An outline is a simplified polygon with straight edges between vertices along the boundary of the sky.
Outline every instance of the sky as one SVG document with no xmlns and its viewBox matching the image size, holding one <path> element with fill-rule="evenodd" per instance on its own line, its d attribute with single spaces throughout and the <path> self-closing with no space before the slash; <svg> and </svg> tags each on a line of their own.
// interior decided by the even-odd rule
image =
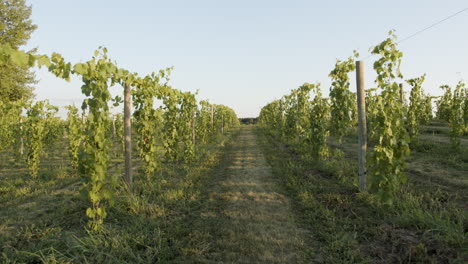
<svg viewBox="0 0 468 264">
<path fill-rule="evenodd" d="M 198 99 L 208 99 L 211 103 L 224 104 L 234 109 L 239 117 L 256 117 L 264 105 L 287 94 L 304 83 L 320 83 L 324 94 L 328 95 L 331 81 L 328 76 L 338 58 L 343 60 L 352 55 L 353 50 L 357 50 L 365 61 L 365 88 L 374 87 L 375 74 L 371 66 L 376 56 L 368 58 L 369 49 L 385 39 L 389 30 L 394 29 L 400 40 L 467 7 L 468 0 L 395 0 L 391 1 L 371 0 L 300 1 L 252 0 L 223 1 L 217 0 L 135 0 L 131 1 L 111 0 L 26 0 L 27 4 L 32 5 L 32 20 L 38 27 L 25 47 L 26 50 L 36 48 L 40 54 L 60 53 L 66 60 L 74 63 L 88 61 L 99 46 L 105 46 L 109 51 L 109 55 L 119 66 L 143 75 L 173 66 L 170 84 L 175 88 L 184 91 L 198 92 Z M 468 81 L 468 10 L 400 44 L 399 48 L 404 54 L 401 69 L 406 80 L 427 73 L 424 90 L 435 97 L 443 92 L 438 87 L 443 84 L 455 85 L 460 80 Z M 72 104 L 79 106 L 84 97 L 81 93 L 81 81 L 75 78 L 68 83 L 53 76 L 44 69 L 35 71 L 39 82 L 35 91 L 37 100 L 49 99 L 52 104 L 60 106 Z M 355 75 L 351 73 L 351 90 L 355 91 Z M 111 90 L 115 95 L 124 92 L 117 87 Z"/>
</svg>

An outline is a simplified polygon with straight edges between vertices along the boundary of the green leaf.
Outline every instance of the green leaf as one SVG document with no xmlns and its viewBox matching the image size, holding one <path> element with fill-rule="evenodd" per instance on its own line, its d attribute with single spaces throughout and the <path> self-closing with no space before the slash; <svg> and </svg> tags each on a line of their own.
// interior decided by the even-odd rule
<svg viewBox="0 0 468 264">
<path fill-rule="evenodd" d="M 74 72 L 79 74 L 80 75 L 84 75 L 86 73 L 87 69 L 87 65 L 82 63 L 77 63 L 73 68 L 73 70 Z"/>
<path fill-rule="evenodd" d="M 87 208 L 86 213 L 86 214 L 89 218 L 93 218 L 95 217 L 95 213 L 93 209 L 91 208 Z"/>
<path fill-rule="evenodd" d="M 14 52 L 11 56 L 11 61 L 15 64 L 19 66 L 24 66 L 28 65 L 29 59 L 29 55 L 21 51 L 16 51 L 18 52 Z"/>
<path fill-rule="evenodd" d="M 41 55 L 40 57 L 39 55 L 38 62 L 38 66 L 41 67 L 43 66 L 50 67 L 51 63 L 49 58 L 47 56 L 43 55 Z"/>
</svg>

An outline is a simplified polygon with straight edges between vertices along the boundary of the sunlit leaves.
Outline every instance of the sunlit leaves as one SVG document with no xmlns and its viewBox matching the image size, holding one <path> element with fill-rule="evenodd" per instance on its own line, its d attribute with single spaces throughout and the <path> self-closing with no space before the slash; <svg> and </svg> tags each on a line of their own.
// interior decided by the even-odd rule
<svg viewBox="0 0 468 264">
<path fill-rule="evenodd" d="M 425 75 L 417 78 L 407 80 L 407 82 L 412 88 L 410 95 L 410 105 L 408 110 L 406 122 L 407 124 L 407 128 L 411 141 L 418 137 L 419 131 L 419 126 L 422 122 L 422 118 L 426 112 L 425 111 L 425 103 L 426 103 L 422 89 L 422 85 L 425 79 Z"/>
<path fill-rule="evenodd" d="M 402 54 L 398 49 L 395 41 L 396 37 L 391 30 L 388 38 L 372 49 L 372 54 L 380 55 L 380 57 L 374 64 L 374 69 L 377 74 L 376 83 L 381 94 L 372 97 L 372 105 L 370 109 L 372 118 L 368 129 L 373 132 L 370 135 L 371 139 L 377 142 L 373 152 L 369 154 L 369 176 L 370 190 L 376 192 L 384 203 L 391 204 L 396 195 L 400 185 L 406 181 L 406 177 L 403 172 L 405 166 L 405 160 L 409 153 L 409 138 L 403 123 L 404 115 L 403 106 L 400 97 L 399 86 L 395 79 L 402 76 L 399 70 Z"/>
<path fill-rule="evenodd" d="M 71 75 L 80 76 L 83 83 L 81 87 L 82 93 L 86 96 L 81 107 L 87 114 L 86 122 L 80 122 L 77 108 L 69 106 L 67 130 L 72 166 L 77 166 L 83 176 L 85 192 L 91 204 L 85 214 L 90 218 L 89 227 L 93 230 L 100 229 L 107 215 L 106 208 L 114 203 L 112 197 L 115 191 L 116 177 L 112 177 L 107 171 L 110 146 L 110 138 L 106 133 L 110 130 L 111 121 L 108 104 L 112 101 L 115 107 L 123 102 L 120 96 L 112 98 L 109 90 L 110 86 L 117 85 L 134 87 L 135 118 L 139 135 L 140 156 L 145 163 L 145 171 L 149 180 L 151 175 L 158 167 L 159 159 L 157 152 L 157 126 L 165 131 L 160 135 L 167 159 L 171 161 L 190 160 L 196 153 L 191 131 L 196 127 L 197 102 L 194 94 L 179 92 L 168 85 L 171 68 L 160 70 L 158 74 L 153 73 L 142 78 L 137 74 L 118 67 L 107 57 L 107 49 L 100 47 L 89 61 L 74 64 L 68 63 L 59 53 L 54 53 L 50 56 L 34 54 L 16 50 L 7 45 L 0 45 L 0 64 L 11 62 L 18 65 L 45 67 L 54 75 L 65 80 L 70 80 Z M 32 175 L 36 175 L 43 140 L 48 134 L 41 133 L 47 128 L 42 120 L 56 109 L 39 102 L 28 111 L 28 130 L 31 137 L 29 142 L 30 150 L 28 157 Z M 224 106 L 211 105 L 210 129 L 199 130 L 200 137 L 207 138 L 222 132 L 239 124 L 237 117 L 232 109 Z M 122 115 L 117 115 L 113 121 L 117 138 L 123 142 L 123 128 Z M 163 107 L 153 110 L 153 100 L 156 98 L 163 101 Z M 8 106 L 0 105 L 2 113 L 9 113 Z M 9 129 L 11 125 L 4 121 L 0 130 L 5 130 L 3 124 Z M 10 134 L 6 133 L 0 139 L 10 140 Z"/>
<path fill-rule="evenodd" d="M 447 123 L 450 119 L 450 117 L 452 109 L 451 104 L 452 106 L 452 100 L 453 98 L 452 93 L 452 89 L 450 86 L 446 85 L 439 86 L 444 92 L 443 96 L 437 101 L 437 112 L 436 114 L 438 119 L 447 121 Z"/>
<path fill-rule="evenodd" d="M 147 179 L 151 180 L 152 176 L 158 167 L 159 163 L 159 158 L 157 154 L 157 150 L 155 146 L 157 145 L 157 127 L 162 126 L 161 121 L 162 121 L 157 114 L 157 112 L 153 107 L 155 98 L 161 97 L 159 90 L 160 85 L 158 76 L 149 76 L 136 82 L 135 89 L 133 93 L 133 104 L 135 108 L 134 117 L 138 134 L 137 141 L 140 156 L 144 162 L 144 168 Z"/>
<path fill-rule="evenodd" d="M 21 119 L 21 114 L 23 107 L 22 102 L 16 102 L 4 103 L 0 101 L 0 150 L 6 149 L 6 148 L 14 143 L 14 142 L 19 140 L 18 138 L 19 134 L 22 134 L 21 129 L 22 124 Z"/>
<path fill-rule="evenodd" d="M 327 99 L 323 98 L 320 89 L 320 84 L 313 84 L 305 83 L 297 89 L 292 90 L 290 94 L 285 96 L 279 100 L 273 101 L 262 108 L 259 118 L 259 123 L 271 133 L 287 142 L 297 145 L 300 150 L 310 154 L 314 159 L 326 159 L 329 155 L 329 151 L 327 143 L 327 139 L 329 135 L 328 123 L 329 117 L 329 105 Z M 311 91 L 314 95 L 312 102 L 310 98 Z"/>
<path fill-rule="evenodd" d="M 315 95 L 314 99 L 310 102 L 310 112 L 309 114 L 310 126 L 308 129 L 308 145 L 311 149 L 310 152 L 315 159 L 326 159 L 329 155 L 329 150 L 327 142 L 327 139 L 329 135 L 328 122 L 329 117 L 330 109 L 328 102 L 322 95 L 320 91 L 320 84 L 314 84 L 316 85 L 311 85 L 311 89 Z"/>
<path fill-rule="evenodd" d="M 52 128 L 51 124 L 48 124 L 55 114 L 58 110 L 56 107 L 52 106 L 46 101 L 39 101 L 27 108 L 27 119 L 25 123 L 26 136 L 27 158 L 27 163 L 30 170 L 31 175 L 34 179 L 38 174 L 38 168 L 41 156 L 43 152 L 43 144 L 45 143 L 45 139 L 48 133 L 48 129 Z"/>
<path fill-rule="evenodd" d="M 466 122 L 465 124 L 466 113 L 463 111 L 466 111 L 466 97 L 468 97 L 467 90 L 464 83 L 461 80 L 457 85 L 453 93 L 453 95 L 450 101 L 451 103 L 450 107 L 449 120 L 449 125 L 451 129 L 449 133 L 450 139 L 451 144 L 454 150 L 459 151 L 461 146 L 461 137 L 466 129 Z"/>
<path fill-rule="evenodd" d="M 79 160 L 79 154 L 80 148 L 82 144 L 83 138 L 83 131 L 82 126 L 83 128 L 82 120 L 79 115 L 78 110 L 75 106 L 66 106 L 66 109 L 68 109 L 67 120 L 67 133 L 69 145 L 69 154 L 72 165 L 74 168 L 78 168 Z"/>
<path fill-rule="evenodd" d="M 335 67 L 329 74 L 332 80 L 330 91 L 330 106 L 331 110 L 330 127 L 331 131 L 337 138 L 340 143 L 342 142 L 342 138 L 347 132 L 351 128 L 356 124 L 357 107 L 355 95 L 349 90 L 350 82 L 349 73 L 355 70 L 355 59 L 359 55 L 355 52 L 354 57 L 350 57 L 345 61 L 336 60 Z"/>
</svg>

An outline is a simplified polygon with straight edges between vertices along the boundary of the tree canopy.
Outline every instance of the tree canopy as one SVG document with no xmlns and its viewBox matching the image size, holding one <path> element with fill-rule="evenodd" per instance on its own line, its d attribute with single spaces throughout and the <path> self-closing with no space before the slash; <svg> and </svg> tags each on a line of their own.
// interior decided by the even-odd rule
<svg viewBox="0 0 468 264">
<path fill-rule="evenodd" d="M 32 34 L 37 27 L 31 20 L 32 7 L 26 4 L 25 0 L 0 0 L 0 45 L 8 44 L 17 50 L 21 46 L 26 44 Z M 27 100 L 33 97 L 33 91 L 34 87 L 32 85 L 36 83 L 35 76 L 28 66 L 21 67 L 11 64 L 5 64 L 0 67 L 0 101 L 7 102 L 23 100 Z"/>
</svg>

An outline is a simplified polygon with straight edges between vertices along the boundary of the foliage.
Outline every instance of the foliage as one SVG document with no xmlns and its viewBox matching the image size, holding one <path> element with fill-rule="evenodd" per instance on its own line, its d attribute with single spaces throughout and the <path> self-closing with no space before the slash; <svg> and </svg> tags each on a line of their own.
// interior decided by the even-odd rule
<svg viewBox="0 0 468 264">
<path fill-rule="evenodd" d="M 72 174 L 62 178 L 56 168 L 67 158 L 68 153 L 58 148 L 48 151 L 49 157 L 40 162 L 52 169 L 44 173 L 43 177 L 33 180 L 14 164 L 7 164 L 9 173 L 2 172 L 0 184 L 0 212 L 2 231 L 0 238 L 0 263 L 160 263 L 173 262 L 176 256 L 181 257 L 183 249 L 188 247 L 188 239 L 199 242 L 196 236 L 190 237 L 195 228 L 187 228 L 187 219 L 192 218 L 194 211 L 199 210 L 204 193 L 208 191 L 211 183 L 218 178 L 218 166 L 224 156 L 225 147 L 221 142 L 231 142 L 236 133 L 230 133 L 208 145 L 200 146 L 204 154 L 203 159 L 198 159 L 186 168 L 166 166 L 162 168 L 170 175 L 183 176 L 172 178 L 162 183 L 161 178 L 153 178 L 150 183 L 143 177 L 135 177 L 134 192 L 130 194 L 123 188 L 117 188 L 115 203 L 104 223 L 104 228 L 97 232 L 88 232 L 82 228 L 87 219 L 83 209 L 87 207 L 80 195 L 79 176 Z M 1 152 L 0 158 L 2 162 L 11 153 Z M 121 163 L 120 159 L 110 164 L 112 166 Z"/>
<path fill-rule="evenodd" d="M 109 79 L 120 72 L 107 56 L 106 50 L 102 50 L 102 53 L 96 52 L 92 59 L 84 63 L 77 64 L 73 67 L 73 71 L 81 75 L 84 84 L 81 87 L 82 91 L 87 97 L 83 103 L 82 110 L 89 110 L 84 130 L 83 152 L 81 158 L 80 171 L 82 175 L 86 175 L 85 180 L 87 195 L 91 203 L 91 207 L 87 209 L 86 213 L 91 219 L 89 226 L 94 230 L 100 229 L 107 215 L 106 206 L 107 202 L 111 204 L 114 190 L 116 183 L 116 179 L 109 176 L 107 171 L 108 155 L 111 143 L 109 137 L 106 136 L 106 132 L 110 126 L 109 101 L 112 99 L 109 91 Z M 67 79 L 67 72 L 63 75 Z M 69 68 L 65 65 L 65 69 Z"/>
<path fill-rule="evenodd" d="M 192 139 L 192 128 L 192 122 L 194 122 L 195 115 L 197 108 L 197 102 L 195 98 L 195 95 L 189 92 L 182 93 L 182 95 L 180 111 L 178 128 L 178 134 L 182 143 L 183 149 L 183 156 L 186 161 L 191 161 L 195 154 L 195 143 Z"/>
<path fill-rule="evenodd" d="M 57 116 L 53 116 L 49 118 L 48 117 L 46 125 L 47 128 L 47 132 L 44 139 L 47 143 L 48 147 L 53 147 L 57 145 L 63 139 L 65 131 L 66 126 L 66 122 L 59 117 Z"/>
<path fill-rule="evenodd" d="M 26 145 L 28 150 L 27 159 L 27 163 L 33 178 L 36 178 L 38 174 L 38 168 L 41 156 L 43 152 L 43 145 L 45 142 L 46 137 L 49 128 L 48 124 L 50 120 L 58 110 L 58 108 L 50 105 L 47 101 L 39 101 L 27 108 L 26 133 L 27 136 L 26 141 Z"/>
<path fill-rule="evenodd" d="M 329 128 L 328 124 L 330 117 L 330 107 L 327 100 L 323 98 L 320 89 L 320 84 L 313 84 L 305 83 L 297 89 L 293 89 L 290 94 L 285 96 L 279 100 L 275 100 L 262 108 L 259 117 L 259 124 L 272 134 L 279 137 L 286 142 L 293 144 L 301 151 L 312 154 L 310 155 L 317 159 L 323 159 L 329 156 L 329 152 L 327 144 L 327 139 L 329 135 Z M 309 100 L 311 90 L 315 96 L 312 101 Z"/>
<path fill-rule="evenodd" d="M 169 87 L 166 87 L 166 91 L 163 95 L 163 103 L 164 107 L 163 120 L 164 120 L 162 141 L 163 139 L 163 145 L 165 149 L 165 156 L 168 161 L 175 161 L 179 160 L 180 156 L 179 146 L 178 141 L 178 111 L 179 113 L 178 105 L 180 98 L 180 93 L 178 93 L 174 90 Z"/>
<path fill-rule="evenodd" d="M 296 89 L 292 89 L 290 94 L 284 97 L 285 101 L 285 121 L 284 134 L 287 140 L 294 142 L 301 141 L 306 138 L 308 126 L 309 126 L 310 122 L 308 114 L 310 109 L 310 103 L 309 101 L 310 97 L 309 92 L 314 87 L 306 83 Z"/>
<path fill-rule="evenodd" d="M 82 106 L 83 111 L 87 110 L 88 114 L 84 127 L 84 132 L 82 142 L 83 150 L 79 158 L 79 167 L 84 179 L 84 189 L 92 205 L 85 212 L 90 219 L 89 226 L 93 230 L 100 230 L 107 215 L 107 207 L 113 204 L 113 196 L 116 185 L 116 178 L 109 175 L 107 171 L 108 155 L 111 141 L 108 135 L 111 125 L 109 104 L 113 100 L 117 105 L 120 100 L 111 98 L 109 87 L 116 84 L 123 86 L 138 87 L 143 96 L 137 97 L 137 105 L 141 111 L 136 116 L 142 120 L 153 115 L 164 118 L 162 142 L 169 160 L 189 160 L 194 153 L 192 137 L 186 133 L 191 129 L 193 114 L 196 110 L 196 101 L 193 94 L 181 92 L 165 84 L 158 88 L 158 95 L 163 102 L 163 109 L 158 109 L 154 113 L 150 108 L 152 98 L 144 92 L 155 86 L 155 82 L 158 78 L 154 74 L 141 78 L 127 70 L 119 68 L 109 59 L 105 48 L 95 51 L 93 58 L 85 63 L 78 63 L 74 65 L 65 61 L 61 55 L 54 53 L 50 56 L 44 55 L 38 55 L 17 50 L 8 45 L 0 45 L 0 65 L 11 63 L 20 66 L 34 66 L 45 67 L 57 77 L 68 80 L 72 74 L 80 76 L 83 82 L 82 91 L 86 97 Z M 218 128 L 221 133 L 230 128 L 240 124 L 233 110 L 224 106 L 220 106 L 218 115 L 212 120 L 212 124 L 216 124 L 213 129 Z M 159 131 L 149 122 L 140 127 L 145 131 L 143 141 Z M 151 153 L 154 145 L 144 144 L 142 151 L 146 156 L 148 149 Z M 151 164 L 156 160 L 152 159 Z"/>
<path fill-rule="evenodd" d="M 370 190 L 376 192 L 383 203 L 391 204 L 399 188 L 400 184 L 406 181 L 406 177 L 403 171 L 405 167 L 405 159 L 409 154 L 410 150 L 408 145 L 409 139 L 403 123 L 403 106 L 400 98 L 399 85 L 395 80 L 397 77 L 402 78 L 399 68 L 401 61 L 402 54 L 396 47 L 396 37 L 391 30 L 387 39 L 372 49 L 372 54 L 380 55 L 380 58 L 374 63 L 373 67 L 377 74 L 376 83 L 382 94 L 376 97 L 375 107 L 372 114 L 375 119 L 369 128 L 372 131 L 371 138 L 377 142 L 372 153 L 369 160 Z"/>
<path fill-rule="evenodd" d="M 199 108 L 196 115 L 196 141 L 202 144 L 206 144 L 212 137 L 214 133 L 212 121 L 212 111 L 214 111 L 214 106 L 207 101 L 203 101 L 205 100 L 199 102 L 200 107 Z"/>
<path fill-rule="evenodd" d="M 407 115 L 406 123 L 408 132 L 411 140 L 413 140 L 418 137 L 419 131 L 419 126 L 422 122 L 422 114 L 427 112 L 425 110 L 424 97 L 422 89 L 422 84 L 425 79 L 425 75 L 420 77 L 407 80 L 407 83 L 412 86 L 410 97 L 410 104 Z"/>
<path fill-rule="evenodd" d="M 343 137 L 347 132 L 348 130 L 356 125 L 357 107 L 356 99 L 352 92 L 349 90 L 350 82 L 349 73 L 355 70 L 355 64 L 354 60 L 359 56 L 355 50 L 353 56 L 344 61 L 337 60 L 335 64 L 335 68 L 330 72 L 329 76 L 332 80 L 330 91 L 330 112 L 331 110 L 330 129 L 332 134 L 336 136 L 339 143 L 341 143 Z"/>
<path fill-rule="evenodd" d="M 15 49 L 25 44 L 37 27 L 31 20 L 31 6 L 26 5 L 26 0 L 11 0 L 7 1 L 3 0 L 0 3 L 0 45 L 8 44 Z M 13 63 L 0 64 L 0 101 L 9 102 L 21 100 L 25 102 L 33 97 L 33 89 L 32 84 L 36 83 L 34 73 L 29 70 L 30 66 L 26 65 L 20 66 Z"/>
<path fill-rule="evenodd" d="M 314 99 L 311 101 L 309 117 L 310 123 L 309 133 L 307 138 L 308 144 L 311 148 L 310 152 L 313 158 L 318 159 L 325 159 L 330 155 L 329 150 L 327 143 L 327 139 L 329 135 L 328 123 L 330 108 L 326 99 L 322 97 L 320 89 L 320 84 L 308 84 L 315 95 Z"/>
<path fill-rule="evenodd" d="M 285 111 L 283 107 L 284 105 L 284 99 L 276 100 L 266 105 L 262 108 L 258 119 L 260 125 L 268 132 L 273 135 L 280 137 L 280 138 L 284 137 L 285 123 Z"/>
<path fill-rule="evenodd" d="M 124 133 L 124 128 L 123 115 L 122 113 L 118 113 L 113 116 L 113 125 L 115 128 L 115 135 L 113 135 L 117 141 L 118 142 L 120 142 L 120 149 L 121 153 L 123 153 L 125 148 Z"/>
<path fill-rule="evenodd" d="M 465 90 L 463 102 L 463 116 L 465 127 L 465 132 L 468 133 L 468 88 L 465 88 Z"/>
<path fill-rule="evenodd" d="M 13 142 L 17 141 L 17 137 L 19 133 L 20 117 L 22 110 L 22 104 L 13 102 L 14 103 L 4 103 L 0 100 L 0 151 L 9 147 Z"/>
<path fill-rule="evenodd" d="M 456 151 L 460 151 L 461 144 L 460 139 L 464 132 L 466 128 L 465 120 L 464 115 L 467 115 L 464 112 L 464 102 L 466 102 L 467 92 L 466 94 L 467 89 L 461 80 L 457 85 L 453 93 L 452 99 L 450 100 L 451 104 L 449 118 L 449 125 L 451 128 L 449 135 L 450 137 L 450 142 L 452 146 Z"/>
<path fill-rule="evenodd" d="M 148 180 L 150 179 L 157 167 L 156 138 L 154 131 L 157 124 L 155 110 L 153 109 L 154 99 L 157 89 L 157 76 L 153 75 L 153 76 L 144 78 L 141 83 L 137 84 L 133 93 L 132 93 L 135 112 L 133 113 L 136 129 L 138 133 L 137 142 L 140 156 L 144 163 L 145 173 Z"/>
<path fill-rule="evenodd" d="M 68 110 L 67 117 L 67 133 L 69 145 L 69 154 L 71 162 L 74 169 L 78 168 L 79 160 L 79 154 L 83 139 L 82 121 L 81 119 L 77 107 L 71 105 L 64 107 Z"/>
<path fill-rule="evenodd" d="M 168 80 L 170 69 L 166 69 L 166 71 L 160 71 L 159 75 L 153 74 L 144 78 L 138 83 L 136 83 L 134 92 L 133 93 L 133 102 L 135 109 L 134 115 L 136 127 L 139 137 L 137 138 L 140 157 L 144 162 L 145 174 L 148 180 L 149 181 L 156 170 L 158 166 L 157 141 L 156 128 L 161 122 L 156 110 L 153 107 L 155 97 L 161 98 L 160 86 L 159 82 L 164 78 Z"/>
<path fill-rule="evenodd" d="M 240 123 L 234 111 L 230 108 L 226 106 L 222 105 L 214 105 L 214 130 L 216 134 L 224 134 L 228 129 L 232 127 L 236 127 L 240 125 Z"/>
<path fill-rule="evenodd" d="M 324 251 L 316 262 L 325 263 L 378 263 L 383 261 L 387 263 L 404 263 L 408 262 L 421 263 L 457 262 L 464 263 L 466 243 L 465 223 L 468 219 L 468 214 L 460 207 L 465 201 L 465 188 L 459 184 L 457 174 L 441 173 L 448 170 L 432 171 L 427 174 L 413 174 L 419 178 L 411 183 L 411 188 L 402 188 L 392 208 L 379 203 L 377 197 L 366 192 L 356 195 L 357 188 L 356 183 L 357 173 L 355 161 L 353 157 L 329 161 L 317 161 L 305 155 L 300 155 L 273 136 L 259 134 L 259 139 L 269 165 L 273 168 L 273 172 L 287 192 L 296 202 L 304 225 L 307 225 L 309 230 L 316 230 L 314 245 L 320 244 L 314 252 L 316 257 L 317 250 Z M 445 144 L 436 144 L 437 148 L 422 157 L 415 158 L 415 163 L 425 164 L 437 154 L 439 163 L 451 157 L 445 153 Z M 445 180 L 437 184 L 426 180 L 428 176 Z M 355 144 L 344 142 L 345 149 Z M 444 185 L 445 191 L 440 190 L 440 183 Z M 349 155 L 355 152 L 347 150 Z M 395 254 L 396 247 L 399 253 Z"/>
<path fill-rule="evenodd" d="M 440 88 L 445 91 L 443 95 L 437 102 L 437 111 L 436 115 L 439 120 L 444 120 L 448 122 L 450 119 L 452 100 L 453 99 L 452 90 L 450 86 L 446 85 L 441 85 Z"/>
<path fill-rule="evenodd" d="M 422 112 L 420 114 L 420 120 L 421 124 L 425 125 L 429 124 L 429 121 L 433 119 L 433 115 L 432 100 L 434 98 L 428 95 L 424 95 L 422 99 L 423 102 L 421 103 L 423 104 L 422 108 Z"/>
<path fill-rule="evenodd" d="M 367 133 L 369 138 L 374 138 L 374 131 L 368 128 L 370 128 L 374 127 L 376 123 L 377 116 L 376 114 L 378 113 L 377 106 L 378 101 L 377 88 L 373 88 L 365 90 L 366 97 L 365 95 L 366 113 Z"/>
</svg>

